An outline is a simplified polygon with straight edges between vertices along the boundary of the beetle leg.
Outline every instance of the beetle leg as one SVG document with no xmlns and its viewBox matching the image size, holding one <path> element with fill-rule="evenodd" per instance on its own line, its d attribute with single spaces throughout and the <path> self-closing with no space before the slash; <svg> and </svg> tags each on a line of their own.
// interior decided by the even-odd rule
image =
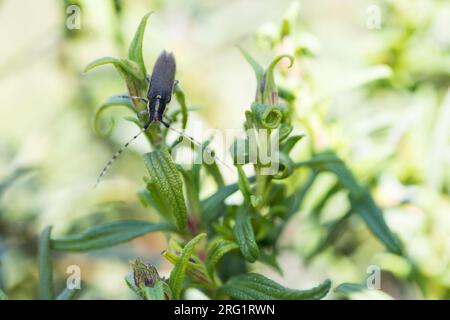
<svg viewBox="0 0 450 320">
<path fill-rule="evenodd" d="M 174 123 L 174 119 L 171 118 L 164 114 L 163 116 L 165 120 L 166 119 L 168 124 L 170 125 L 173 121 Z"/>
<path fill-rule="evenodd" d="M 140 118 L 140 119 L 149 114 L 148 111 L 149 110 L 142 110 L 137 113 L 138 118 Z"/>
</svg>

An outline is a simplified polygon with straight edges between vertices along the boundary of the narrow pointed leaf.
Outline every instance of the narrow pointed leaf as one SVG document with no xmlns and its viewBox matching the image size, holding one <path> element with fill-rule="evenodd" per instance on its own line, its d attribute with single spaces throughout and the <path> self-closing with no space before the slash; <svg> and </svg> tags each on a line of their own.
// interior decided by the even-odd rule
<svg viewBox="0 0 450 320">
<path fill-rule="evenodd" d="M 275 67 L 282 59 L 287 58 L 290 60 L 289 69 L 293 65 L 294 59 L 291 55 L 284 54 L 275 58 L 271 63 L 265 72 L 262 81 L 260 85 L 261 95 L 262 102 L 272 105 L 278 105 L 278 89 L 275 83 L 274 76 L 273 74 Z"/>
<path fill-rule="evenodd" d="M 188 110 L 185 95 L 179 84 L 178 83 L 175 87 L 175 96 L 180 106 L 180 109 L 182 117 L 182 129 L 185 129 L 187 125 L 188 115 Z"/>
<path fill-rule="evenodd" d="M 6 294 L 0 289 L 0 301 L 3 300 L 8 300 L 8 298 Z"/>
<path fill-rule="evenodd" d="M 82 290 L 78 289 L 73 289 L 65 288 L 56 298 L 56 300 L 71 300 L 75 298 L 80 292 Z"/>
<path fill-rule="evenodd" d="M 128 54 L 128 58 L 138 64 L 142 73 L 145 75 L 146 73 L 146 69 L 143 57 L 142 51 L 143 39 L 148 19 L 152 12 L 149 12 L 142 18 L 137 30 L 131 43 L 129 49 Z"/>
<path fill-rule="evenodd" d="M 186 267 L 185 274 L 198 283 L 207 286 L 211 286 L 212 282 L 206 270 L 204 263 L 194 256 L 191 255 L 188 262 Z M 170 251 L 163 251 L 162 255 L 170 262 L 175 265 L 179 262 L 180 256 Z"/>
<path fill-rule="evenodd" d="M 220 210 L 223 205 L 225 200 L 239 189 L 238 184 L 234 183 L 228 185 L 221 188 L 216 192 L 207 198 L 201 201 L 202 218 L 202 222 L 206 224 L 210 221 L 215 219 L 220 214 Z M 253 176 L 248 178 L 249 182 L 251 183 L 255 182 L 255 176 Z"/>
<path fill-rule="evenodd" d="M 221 237 L 219 237 L 211 241 L 209 245 L 207 257 L 206 264 L 207 269 L 210 275 L 212 275 L 214 271 L 217 264 L 224 255 L 230 251 L 235 250 L 239 248 L 239 246 L 236 242 L 224 239 Z"/>
<path fill-rule="evenodd" d="M 104 57 L 95 60 L 87 65 L 84 71 L 85 73 L 91 70 L 96 67 L 108 64 L 112 64 L 121 72 L 127 73 L 131 75 L 137 79 L 141 80 L 145 79 L 145 75 L 140 69 L 139 65 L 132 61 L 127 59 L 123 59 L 111 57 Z"/>
<path fill-rule="evenodd" d="M 181 231 L 186 227 L 187 221 L 187 211 L 184 198 L 182 180 L 178 171 L 166 147 L 162 149 L 158 149 L 144 155 L 144 161 L 149 172 L 151 179 L 155 182 L 155 186 L 159 188 L 161 192 L 166 198 L 171 207 L 171 213 L 175 220 L 177 226 Z"/>
<path fill-rule="evenodd" d="M 297 290 L 286 288 L 262 275 L 254 273 L 248 273 L 231 278 L 226 284 L 219 289 L 219 292 L 227 295 L 234 299 L 249 300 L 317 300 L 326 296 L 330 289 L 331 285 L 330 281 L 326 280 L 321 284 L 311 289 L 305 290 Z"/>
<path fill-rule="evenodd" d="M 251 188 L 250 183 L 241 165 L 237 164 L 236 163 L 236 167 L 238 172 L 238 186 L 245 200 L 249 204 L 251 204 L 251 200 L 252 192 Z"/>
<path fill-rule="evenodd" d="M 241 207 L 238 211 L 236 215 L 236 219 L 234 227 L 234 233 L 241 252 L 247 261 L 252 262 L 256 261 L 259 256 L 259 249 L 255 239 L 253 228 L 251 222 L 250 212 L 248 212 L 248 207 Z"/>
<path fill-rule="evenodd" d="M 349 198 L 353 211 L 359 215 L 365 222 L 368 227 L 372 232 L 385 246 L 390 251 L 397 254 L 402 254 L 403 248 L 401 241 L 397 237 L 389 228 L 384 219 L 381 209 L 377 206 L 369 192 L 360 184 L 345 164 L 337 155 L 332 152 L 324 152 L 315 156 L 310 160 L 296 165 L 301 166 L 305 165 L 319 170 L 331 172 L 336 175 L 341 185 L 349 191 Z"/>
<path fill-rule="evenodd" d="M 369 228 L 376 237 L 383 242 L 387 249 L 393 253 L 401 255 L 403 251 L 402 244 L 395 234 L 392 233 L 385 221 L 381 210 L 375 203 L 373 199 L 369 193 L 368 193 L 361 197 L 355 197 L 350 194 L 349 196 L 352 209 L 355 212 L 363 219 Z"/>
<path fill-rule="evenodd" d="M 281 144 L 280 149 L 281 151 L 287 153 L 285 154 L 289 154 L 296 144 L 299 141 L 304 137 L 306 136 L 304 135 L 295 135 L 290 137 Z"/>
<path fill-rule="evenodd" d="M 119 95 L 117 95 L 108 98 L 101 106 L 97 111 L 95 115 L 94 122 L 94 128 L 97 133 L 98 134 L 103 137 L 108 137 L 111 133 L 114 128 L 115 122 L 113 118 L 111 118 L 106 130 L 101 128 L 101 117 L 104 112 L 110 108 L 113 107 L 123 106 L 134 112 L 135 112 L 134 106 L 129 98 L 125 98 Z"/>
<path fill-rule="evenodd" d="M 50 240 L 50 236 L 52 227 L 50 225 L 44 229 L 39 238 L 39 253 L 38 257 L 39 263 L 39 298 L 43 300 L 53 300 L 54 298 L 53 268 L 51 253 Z"/>
<path fill-rule="evenodd" d="M 180 299 L 187 266 L 188 265 L 190 256 L 194 253 L 195 247 L 199 242 L 203 238 L 207 235 L 203 233 L 198 235 L 186 244 L 181 253 L 180 259 L 179 259 L 174 268 L 171 272 L 169 280 L 169 285 L 171 289 L 173 294 L 173 298 L 176 300 Z"/>
<path fill-rule="evenodd" d="M 174 230 L 174 226 L 167 224 L 158 224 L 145 221 L 131 220 L 123 220 L 93 227 L 81 233 L 70 235 L 57 239 L 50 240 L 52 249 L 62 251 L 84 251 L 95 250 L 114 246 L 131 240 L 151 232 L 162 231 L 169 231 Z"/>
<path fill-rule="evenodd" d="M 249 64 L 250 64 L 253 69 L 254 70 L 257 82 L 258 83 L 260 83 L 264 73 L 264 70 L 262 66 L 257 62 L 253 58 L 249 53 L 242 48 L 240 47 L 238 47 L 241 53 Z"/>
<path fill-rule="evenodd" d="M 344 283 L 336 287 L 334 291 L 337 295 L 346 298 L 350 300 L 392 300 L 392 297 L 386 293 L 380 290 L 367 288 L 367 285 L 356 283 Z"/>
</svg>

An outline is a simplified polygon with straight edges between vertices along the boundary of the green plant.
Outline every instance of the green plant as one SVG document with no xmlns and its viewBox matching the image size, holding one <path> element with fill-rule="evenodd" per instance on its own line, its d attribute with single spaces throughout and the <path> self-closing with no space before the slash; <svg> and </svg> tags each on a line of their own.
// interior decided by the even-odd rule
<svg viewBox="0 0 450 320">
<path fill-rule="evenodd" d="M 161 255 L 174 265 L 168 280 L 160 277 L 156 268 L 138 259 L 131 263 L 132 272 L 125 277 L 128 285 L 141 299 L 181 299 L 186 288 L 198 288 L 211 298 L 254 299 L 320 299 L 326 296 L 332 285 L 327 279 L 313 289 L 297 290 L 286 288 L 262 275 L 251 272 L 251 264 L 257 261 L 283 273 L 276 259 L 280 251 L 279 240 L 288 222 L 300 209 L 306 195 L 321 175 L 330 173 L 336 177 L 336 181 L 322 202 L 338 191 L 346 194 L 349 206 L 348 212 L 325 226 L 327 234 L 310 254 L 310 258 L 335 241 L 337 235 L 346 224 L 350 216 L 359 216 L 376 238 L 394 255 L 405 255 L 402 244 L 385 223 L 381 210 L 376 204 L 370 193 L 335 152 L 330 150 L 312 151 L 310 159 L 297 162 L 291 156 L 292 150 L 305 135 L 294 134 L 295 95 L 293 91 L 277 86 L 274 77 L 275 68 L 282 59 L 288 59 L 290 68 L 295 59 L 288 55 L 277 56 L 265 69 L 241 48 L 242 54 L 252 67 L 256 76 L 257 84 L 255 99 L 245 114 L 244 128 L 247 134 L 244 139 L 235 141 L 231 150 L 238 179 L 227 186 L 217 164 L 196 163 L 188 167 L 174 164 L 171 154 L 178 142 L 167 144 L 167 130 L 154 125 L 144 134 L 154 150 L 143 155 L 148 174 L 144 179 L 144 187 L 137 193 L 144 207 L 151 208 L 160 214 L 161 222 L 126 220 L 95 226 L 82 233 L 53 238 L 49 227 L 42 233 L 39 244 L 40 297 L 44 299 L 70 298 L 74 295 L 66 290 L 56 297 L 54 289 L 51 251 L 82 252 L 114 246 L 151 232 L 165 232 L 169 239 L 167 248 Z M 112 63 L 126 83 L 129 95 L 143 96 L 147 86 L 145 78 L 147 73 L 142 54 L 142 40 L 149 13 L 142 20 L 130 46 L 127 58 L 101 58 L 89 64 L 85 70 Z M 257 129 L 265 129 L 268 133 L 279 132 L 278 171 L 268 175 L 263 173 L 267 165 L 258 157 L 251 163 L 249 145 L 257 140 L 257 156 L 261 145 L 274 143 L 266 136 L 259 136 Z M 95 129 L 105 137 L 113 130 L 113 121 L 105 131 L 101 129 L 103 112 L 113 106 L 125 106 L 136 115 L 128 119 L 141 128 L 145 120 L 140 116 L 145 107 L 140 101 L 126 99 L 119 95 L 108 98 L 95 115 Z M 179 85 L 174 93 L 180 109 L 172 109 L 170 117 L 176 121 L 181 114 L 182 129 L 186 127 L 189 115 L 184 92 Z M 217 191 L 205 198 L 200 197 L 205 177 L 213 178 Z M 238 205 L 224 202 L 234 193 L 242 194 L 242 202 Z M 254 176 L 246 176 L 243 166 L 253 167 Z M 315 210 L 320 213 L 320 204 Z M 208 141 L 202 147 L 207 148 Z"/>
</svg>

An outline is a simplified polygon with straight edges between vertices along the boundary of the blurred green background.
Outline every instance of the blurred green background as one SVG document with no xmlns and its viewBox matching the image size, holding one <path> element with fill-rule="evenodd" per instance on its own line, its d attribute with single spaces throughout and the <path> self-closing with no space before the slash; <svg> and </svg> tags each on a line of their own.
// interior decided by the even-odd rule
<svg viewBox="0 0 450 320">
<path fill-rule="evenodd" d="M 258 264 L 255 269 L 292 288 L 306 287 L 326 277 L 331 278 L 334 285 L 344 282 L 365 282 L 368 266 L 376 265 L 383 269 L 381 288 L 394 298 L 450 299 L 450 1 L 426 0 L 319 1 L 259 0 L 76 1 L 0 0 L 0 287 L 12 299 L 35 299 L 37 290 L 37 236 L 46 225 L 53 224 L 55 235 L 84 229 L 98 223 L 126 218 L 156 219 L 155 213 L 141 206 L 136 195 L 145 171 L 141 155 L 150 148 L 140 139 L 116 163 L 98 189 L 92 188 L 99 171 L 120 145 L 136 132 L 135 125 L 123 119 L 128 113 L 119 107 L 105 115 L 105 123 L 111 115 L 117 123 L 110 138 L 99 137 L 93 129 L 94 113 L 109 95 L 127 91 L 123 82 L 112 67 L 99 68 L 87 75 L 82 72 L 87 63 L 101 56 L 123 56 L 142 15 L 152 10 L 144 40 L 144 58 L 149 69 L 162 49 L 173 51 L 177 60 L 177 77 L 187 95 L 189 105 L 200 108 L 190 118 L 206 127 L 222 130 L 241 128 L 245 111 L 254 99 L 255 82 L 253 73 L 234 45 L 240 45 L 265 64 L 279 53 L 295 54 L 296 62 L 292 71 L 281 70 L 277 80 L 296 94 L 296 131 L 309 134 L 296 148 L 297 160 L 305 160 L 308 148 L 336 150 L 363 182 L 369 186 L 389 225 L 401 238 L 421 272 L 418 276 L 402 258 L 388 254 L 358 219 L 352 219 L 333 245 L 325 248 L 312 259 L 309 254 L 325 231 L 322 223 L 348 210 L 338 193 L 324 207 L 320 225 L 313 216 L 318 204 L 333 184 L 333 177 L 324 174 L 284 234 L 284 251 L 278 260 L 285 273 L 281 276 Z M 115 248 L 84 254 L 55 254 L 55 271 L 62 288 L 69 265 L 80 265 L 84 283 L 81 298 L 126 299 L 134 297 L 122 279 L 129 270 L 128 261 L 138 256 L 156 265 L 164 276 L 172 267 L 158 254 L 166 247 L 164 234 L 151 234 Z M 66 27 L 67 7 L 72 4 L 80 5 L 81 29 L 71 31 Z"/>
</svg>

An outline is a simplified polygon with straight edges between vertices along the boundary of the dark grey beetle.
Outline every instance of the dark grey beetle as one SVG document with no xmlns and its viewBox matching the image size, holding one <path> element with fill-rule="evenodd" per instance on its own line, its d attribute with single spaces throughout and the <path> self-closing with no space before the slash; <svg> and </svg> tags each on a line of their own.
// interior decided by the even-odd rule
<svg viewBox="0 0 450 320">
<path fill-rule="evenodd" d="M 175 79 L 176 67 L 175 59 L 173 54 L 169 53 L 164 50 L 157 59 L 152 72 L 151 77 L 146 77 L 149 84 L 147 95 L 147 99 L 142 97 L 132 96 L 122 96 L 120 97 L 143 101 L 147 105 L 148 120 L 139 133 L 134 136 L 119 149 L 109 161 L 103 169 L 98 178 L 95 186 L 97 186 L 104 175 L 112 164 L 129 145 L 133 141 L 149 128 L 152 123 L 157 122 L 161 123 L 167 128 L 186 138 L 195 144 L 201 147 L 201 143 L 183 132 L 171 127 L 170 125 L 170 121 L 165 115 L 166 106 L 170 103 L 173 92 L 177 83 Z M 215 160 L 220 162 L 231 169 L 228 165 L 217 157 L 213 156 Z M 165 120 L 169 120 L 168 124 Z"/>
<path fill-rule="evenodd" d="M 163 51 L 159 56 L 154 66 L 150 81 L 149 82 L 149 88 L 147 94 L 147 105 L 149 116 L 148 125 L 154 121 L 159 121 L 168 128 L 168 124 L 163 121 L 165 109 L 167 104 L 170 103 L 175 84 L 176 63 L 173 54 Z"/>
</svg>

